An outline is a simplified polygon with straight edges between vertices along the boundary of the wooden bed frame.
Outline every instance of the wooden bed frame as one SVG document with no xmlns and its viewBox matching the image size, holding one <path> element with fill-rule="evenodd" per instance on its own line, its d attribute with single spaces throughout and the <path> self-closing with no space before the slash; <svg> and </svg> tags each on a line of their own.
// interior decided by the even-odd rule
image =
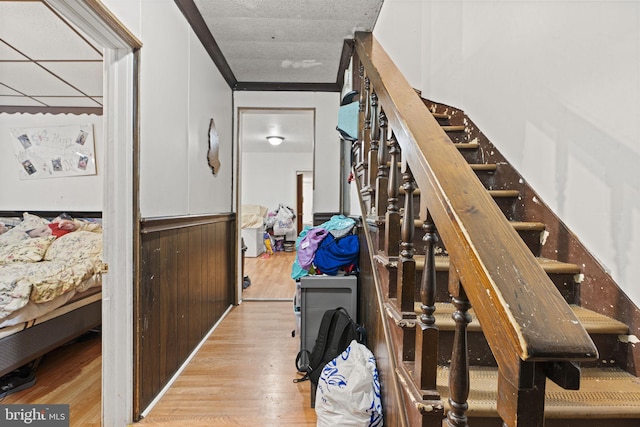
<svg viewBox="0 0 640 427">
<path fill-rule="evenodd" d="M 101 307 L 103 302 L 99 300 L 44 322 L 1 339 L 0 340 L 0 377 L 62 345 L 74 339 L 101 324 L 102 318 Z M 101 218 L 102 212 L 65 212 L 75 218 Z M 28 211 L 29 213 L 46 218 L 54 218 L 62 213 L 58 211 Z M 2 217 L 22 217 L 24 211 L 0 211 L 0 222 Z"/>
</svg>

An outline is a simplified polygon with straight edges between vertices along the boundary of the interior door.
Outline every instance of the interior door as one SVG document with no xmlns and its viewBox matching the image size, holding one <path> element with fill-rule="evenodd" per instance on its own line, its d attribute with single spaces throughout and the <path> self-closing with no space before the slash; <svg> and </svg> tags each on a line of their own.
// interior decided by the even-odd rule
<svg viewBox="0 0 640 427">
<path fill-rule="evenodd" d="M 296 228 L 298 235 L 302 231 L 303 225 L 303 174 L 298 172 L 296 176 L 296 208 L 297 228 Z"/>
</svg>

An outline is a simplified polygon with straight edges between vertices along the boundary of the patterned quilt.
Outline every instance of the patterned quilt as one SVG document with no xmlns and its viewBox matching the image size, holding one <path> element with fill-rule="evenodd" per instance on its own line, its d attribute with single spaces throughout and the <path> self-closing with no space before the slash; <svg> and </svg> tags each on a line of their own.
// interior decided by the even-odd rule
<svg viewBox="0 0 640 427">
<path fill-rule="evenodd" d="M 0 246 L 0 319 L 26 305 L 30 300 L 36 303 L 46 302 L 77 288 L 86 280 L 101 271 L 102 237 L 101 232 L 77 231 L 58 238 L 48 237 L 24 239 Z"/>
</svg>

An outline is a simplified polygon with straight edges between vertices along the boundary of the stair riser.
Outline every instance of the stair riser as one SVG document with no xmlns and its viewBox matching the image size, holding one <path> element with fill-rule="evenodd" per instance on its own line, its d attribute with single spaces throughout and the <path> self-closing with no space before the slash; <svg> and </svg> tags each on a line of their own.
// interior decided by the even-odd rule
<svg viewBox="0 0 640 427">
<path fill-rule="evenodd" d="M 446 133 L 453 143 L 466 143 L 470 141 L 469 136 L 466 131 L 447 131 Z"/>
<path fill-rule="evenodd" d="M 519 200 L 514 197 L 498 197 L 493 199 L 500 210 L 505 216 L 509 221 L 519 221 L 521 217 L 519 209 Z"/>
<path fill-rule="evenodd" d="M 485 163 L 485 160 L 483 159 L 482 152 L 478 149 L 462 149 L 462 147 L 459 151 L 462 156 L 467 162 L 471 164 L 478 163 Z"/>
<path fill-rule="evenodd" d="M 486 189 L 497 189 L 496 183 L 500 182 L 496 177 L 496 171 L 490 171 L 480 170 L 474 172 L 482 184 Z M 508 187 L 504 187 L 501 189 L 505 189 Z"/>
<path fill-rule="evenodd" d="M 550 278 L 566 301 L 570 304 L 574 304 L 578 302 L 578 298 L 579 286 L 575 281 L 575 276 L 572 274 L 549 274 L 549 278 Z"/>
<path fill-rule="evenodd" d="M 532 253 L 533 255 L 537 257 L 541 255 L 542 248 L 541 239 L 541 231 L 534 231 L 518 230 L 519 235 Z"/>
<path fill-rule="evenodd" d="M 496 190 L 519 189 L 523 186 L 519 181 L 519 176 L 515 173 L 513 169 L 503 164 L 498 164 L 497 169 L 493 171 L 481 170 L 476 170 L 475 173 L 485 188 L 489 190 Z M 481 163 L 490 164 L 486 160 Z"/>
<path fill-rule="evenodd" d="M 436 302 L 451 302 L 451 297 L 448 290 L 448 272 L 442 271 L 436 271 Z M 418 285 L 415 294 L 416 301 L 420 301 L 420 286 L 422 278 L 422 272 L 418 271 L 416 274 L 416 282 Z"/>
<path fill-rule="evenodd" d="M 478 366 L 489 366 L 493 367 L 497 366 L 487 342 L 482 332 L 475 332 L 467 331 L 467 341 L 469 352 L 469 361 L 471 365 Z M 451 358 L 453 349 L 454 331 L 448 330 L 440 330 L 439 341 L 438 363 L 441 365 L 450 365 Z"/>
<path fill-rule="evenodd" d="M 598 349 L 599 357 L 596 362 L 586 363 L 582 363 L 581 366 L 588 367 L 600 367 L 607 368 L 613 366 L 623 366 L 627 364 L 627 345 L 620 342 L 617 335 L 611 334 L 592 334 L 591 337 Z"/>
</svg>

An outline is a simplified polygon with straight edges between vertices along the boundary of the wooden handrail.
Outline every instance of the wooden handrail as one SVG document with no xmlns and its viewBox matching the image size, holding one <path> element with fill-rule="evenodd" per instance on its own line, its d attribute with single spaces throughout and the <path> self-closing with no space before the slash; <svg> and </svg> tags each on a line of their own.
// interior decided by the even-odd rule
<svg viewBox="0 0 640 427">
<path fill-rule="evenodd" d="M 355 39 L 356 52 L 377 95 L 380 104 L 402 150 L 402 157 L 408 163 L 451 258 L 502 373 L 515 379 L 520 377 L 521 366 L 518 362 L 575 361 L 593 360 L 597 358 L 597 350 L 591 339 L 559 292 L 514 230 L 451 141 L 380 45 L 370 33 L 357 33 Z"/>
</svg>

